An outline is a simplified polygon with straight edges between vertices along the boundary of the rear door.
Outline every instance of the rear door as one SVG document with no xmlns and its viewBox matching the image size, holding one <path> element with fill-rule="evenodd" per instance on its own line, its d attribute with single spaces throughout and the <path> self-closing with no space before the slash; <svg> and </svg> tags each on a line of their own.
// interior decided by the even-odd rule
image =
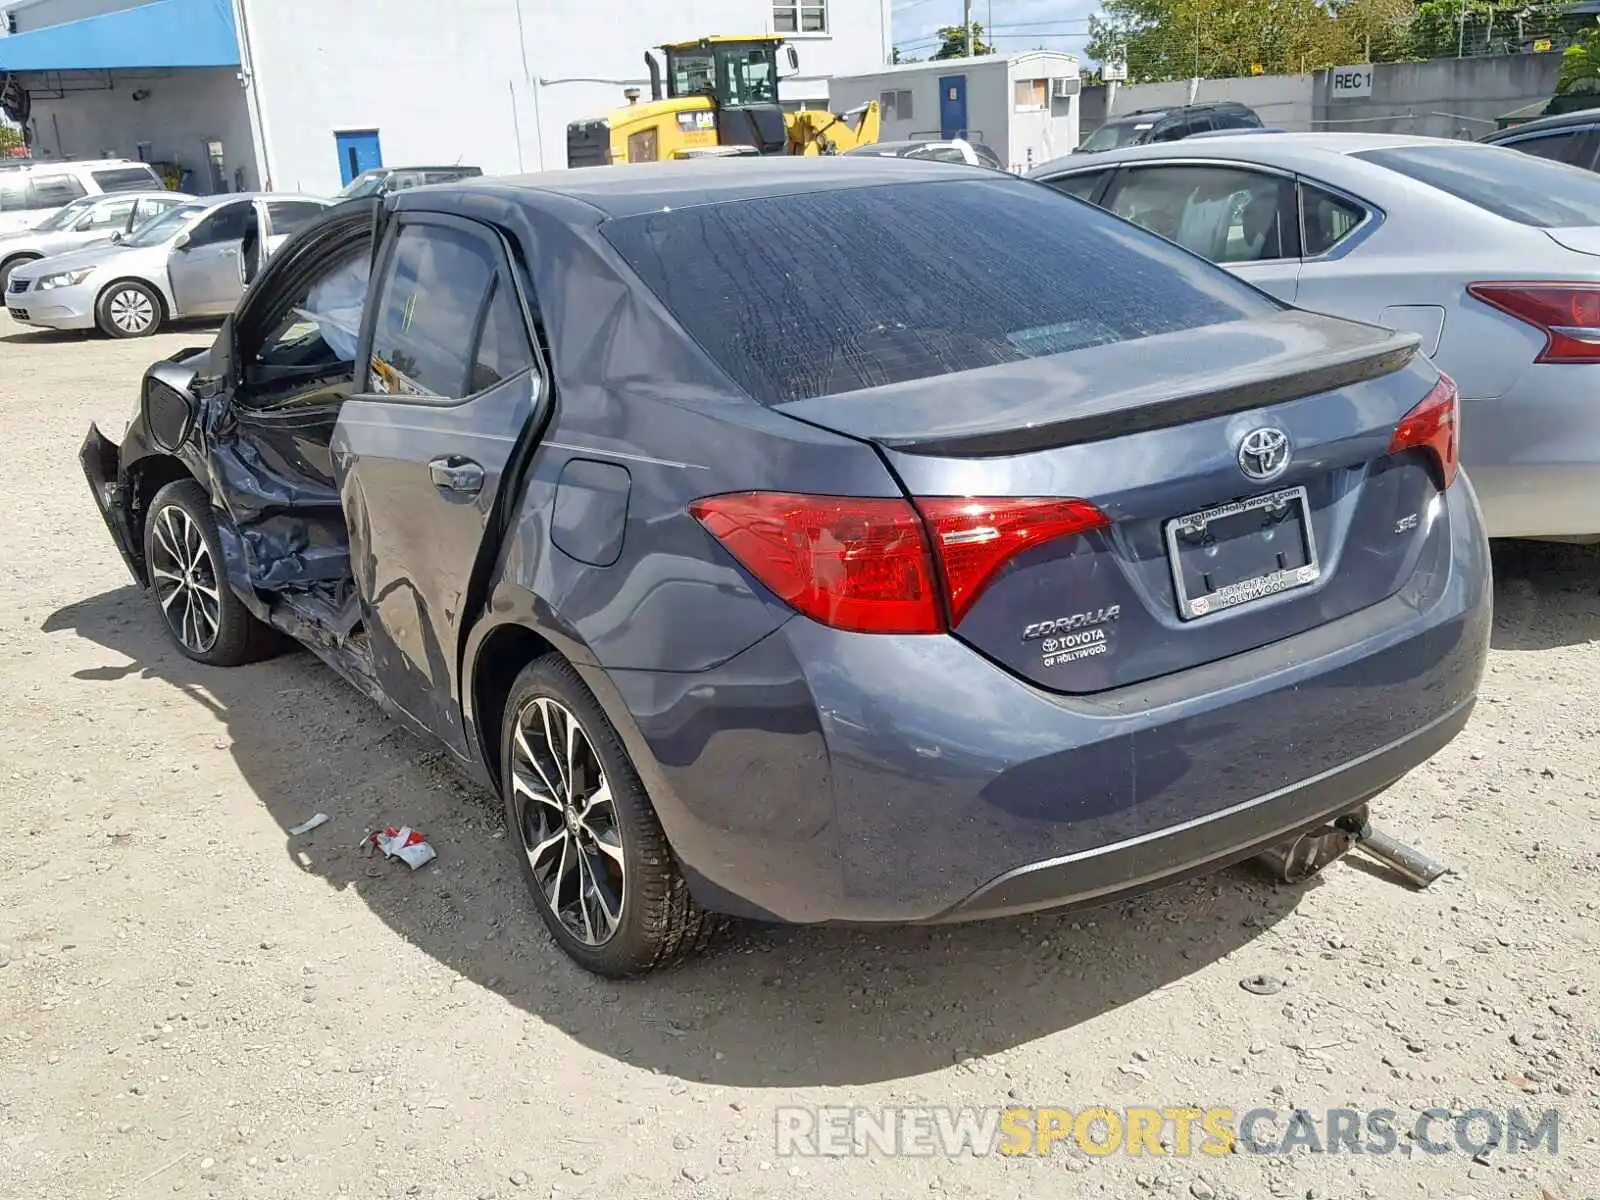
<svg viewBox="0 0 1600 1200">
<path fill-rule="evenodd" d="M 458 697 L 459 635 L 479 581 L 491 565 L 482 554 L 505 472 L 526 430 L 542 413 L 545 389 L 538 369 L 520 274 L 514 269 L 503 238 L 490 226 L 433 214 L 405 214 L 391 226 L 369 294 L 361 391 L 344 404 L 334 433 L 333 456 L 350 535 L 351 557 L 378 680 L 393 704 L 461 756 L 467 753 Z"/>
<path fill-rule="evenodd" d="M 177 309 L 175 316 L 188 317 L 226 314 L 232 311 L 242 291 L 241 245 L 253 213 L 253 201 L 244 199 L 220 204 L 191 229 L 183 246 L 172 250 L 168 260 L 169 277 Z"/>
<path fill-rule="evenodd" d="M 1255 167 L 1225 163 L 1189 162 L 1130 167 L 1120 171 L 1100 201 L 1101 206 L 1233 271 L 1237 275 L 1289 304 L 1296 301 L 1300 266 L 1298 197 L 1293 176 Z"/>
</svg>

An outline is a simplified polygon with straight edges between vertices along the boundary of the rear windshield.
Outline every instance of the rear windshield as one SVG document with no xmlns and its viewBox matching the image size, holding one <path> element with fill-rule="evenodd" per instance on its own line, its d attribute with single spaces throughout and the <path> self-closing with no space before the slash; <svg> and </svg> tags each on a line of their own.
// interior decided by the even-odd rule
<svg viewBox="0 0 1600 1200">
<path fill-rule="evenodd" d="M 607 239 L 712 359 L 755 399 L 770 404 L 848 392 L 1269 314 L 1281 306 L 1218 268 L 1135 226 L 1039 184 L 975 173 L 974 179 L 838 189 L 698 206 L 617 219 L 602 226 Z"/>
<path fill-rule="evenodd" d="M 1155 116 L 1108 123 L 1099 127 L 1080 145 L 1080 149 L 1086 151 L 1102 151 L 1114 149 L 1137 143 L 1149 134 L 1156 122 Z"/>
<path fill-rule="evenodd" d="M 1415 146 L 1358 151 L 1353 155 L 1421 182 L 1503 218 L 1529 226 L 1562 227 L 1600 225 L 1600 175 L 1575 167 L 1497 147 L 1466 143 L 1457 145 Z"/>
<path fill-rule="evenodd" d="M 95 170 L 90 173 L 102 192 L 136 191 L 162 187 L 162 181 L 150 167 L 140 167 Z"/>
</svg>

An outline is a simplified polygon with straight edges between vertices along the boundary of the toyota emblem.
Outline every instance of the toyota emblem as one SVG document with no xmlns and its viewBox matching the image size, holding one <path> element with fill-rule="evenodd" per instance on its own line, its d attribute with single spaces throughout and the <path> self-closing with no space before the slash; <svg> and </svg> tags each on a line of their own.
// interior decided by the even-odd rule
<svg viewBox="0 0 1600 1200">
<path fill-rule="evenodd" d="M 1240 442 L 1237 453 L 1237 462 L 1240 470 L 1248 479 L 1258 482 L 1266 482 L 1277 478 L 1287 470 L 1291 456 L 1291 445 L 1287 434 L 1279 428 L 1263 427 L 1251 431 Z"/>
</svg>

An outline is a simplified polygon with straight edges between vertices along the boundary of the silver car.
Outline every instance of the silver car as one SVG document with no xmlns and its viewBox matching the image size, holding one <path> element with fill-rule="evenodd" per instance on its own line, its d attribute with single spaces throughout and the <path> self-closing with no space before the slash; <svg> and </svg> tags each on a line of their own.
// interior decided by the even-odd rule
<svg viewBox="0 0 1600 1200">
<path fill-rule="evenodd" d="M 100 242 L 108 242 L 132 232 L 155 217 L 197 198 L 183 193 L 153 190 L 82 197 L 66 205 L 37 226 L 20 232 L 0 235 L 0 292 L 4 292 L 11 270 L 18 265 Z"/>
<path fill-rule="evenodd" d="M 245 274 L 242 249 L 248 235 L 270 253 L 297 229 L 315 219 L 333 203 L 328 199 L 277 193 L 237 193 L 195 200 L 166 212 L 117 243 L 98 244 L 14 267 L 7 284 L 4 300 L 10 316 L 21 324 L 68 330 L 98 329 L 112 337 L 124 338 L 148 336 L 170 320 L 230 314 L 243 292 Z"/>
<path fill-rule="evenodd" d="M 1156 231 L 1295 306 L 1418 333 L 1428 354 L 1461 388 L 1461 458 L 1479 494 L 1490 536 L 1600 540 L 1600 406 L 1595 400 L 1600 364 L 1600 175 L 1491 145 L 1431 138 L 1343 133 L 1264 133 L 1184 140 L 1059 159 L 1034 169 L 1031 176 Z"/>
</svg>

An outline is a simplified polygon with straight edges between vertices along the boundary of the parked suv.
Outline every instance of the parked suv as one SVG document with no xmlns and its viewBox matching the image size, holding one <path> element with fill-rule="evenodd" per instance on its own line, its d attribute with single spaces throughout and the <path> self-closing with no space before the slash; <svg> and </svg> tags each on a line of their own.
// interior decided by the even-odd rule
<svg viewBox="0 0 1600 1200">
<path fill-rule="evenodd" d="M 165 182 L 147 163 L 113 158 L 76 161 L 29 160 L 19 163 L 0 162 L 0 235 L 32 228 L 71 202 L 86 196 L 115 192 L 163 190 Z"/>
<path fill-rule="evenodd" d="M 1262 127 L 1262 122 L 1254 110 L 1239 102 L 1220 101 L 1169 108 L 1140 110 L 1111 117 L 1081 143 L 1076 152 L 1088 153 L 1147 143 L 1179 140 L 1194 134 L 1220 130 L 1236 130 Z"/>
<path fill-rule="evenodd" d="M 1406 334 L 1296 310 L 1131 223 L 1009 174 L 894 157 L 659 162 L 439 186 L 340 205 L 284 243 L 210 346 L 153 365 L 120 445 L 91 428 L 80 458 L 113 540 L 177 649 L 205 665 L 240 665 L 294 638 L 499 793 L 528 897 L 563 950 L 589 970 L 620 976 L 667 963 L 703 945 L 721 913 L 794 922 L 934 922 L 1095 903 L 1214 869 L 1348 816 L 1451 740 L 1471 713 L 1488 649 L 1491 575 L 1475 498 L 1457 463 L 1457 393 Z"/>
<path fill-rule="evenodd" d="M 1537 119 L 1488 134 L 1478 140 L 1589 170 L 1595 170 L 1600 152 L 1600 107 L 1567 114 Z"/>
</svg>

